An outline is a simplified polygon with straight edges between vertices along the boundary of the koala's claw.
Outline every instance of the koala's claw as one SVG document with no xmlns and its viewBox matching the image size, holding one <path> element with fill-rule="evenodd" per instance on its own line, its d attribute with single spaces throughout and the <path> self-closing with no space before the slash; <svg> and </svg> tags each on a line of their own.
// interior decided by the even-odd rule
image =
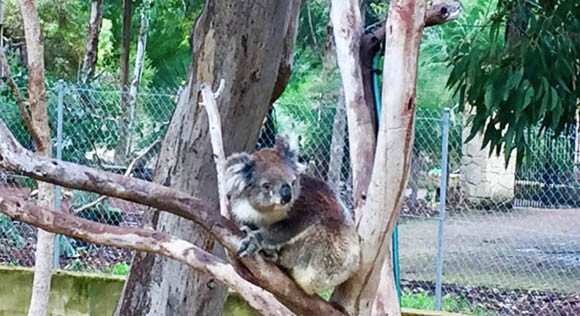
<svg viewBox="0 0 580 316">
<path fill-rule="evenodd" d="M 263 248 L 260 253 L 264 258 L 265 260 L 273 262 L 277 262 L 278 260 L 278 252 L 276 249 L 270 248 Z"/>
<path fill-rule="evenodd" d="M 240 229 L 244 234 L 249 235 L 252 231 L 257 230 L 248 225 L 244 225 L 240 227 Z"/>
<path fill-rule="evenodd" d="M 251 233 L 247 233 L 246 237 L 245 237 L 240 241 L 240 245 L 236 256 L 240 257 L 253 256 L 257 251 L 261 249 L 261 246 L 259 240 L 256 236 L 256 235 Z"/>
</svg>

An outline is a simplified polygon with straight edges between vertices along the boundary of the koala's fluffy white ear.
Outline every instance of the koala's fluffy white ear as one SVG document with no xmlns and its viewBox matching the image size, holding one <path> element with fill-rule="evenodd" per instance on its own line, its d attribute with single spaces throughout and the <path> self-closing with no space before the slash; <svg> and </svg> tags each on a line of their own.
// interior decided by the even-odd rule
<svg viewBox="0 0 580 316">
<path fill-rule="evenodd" d="M 299 162 L 299 152 L 297 144 L 294 146 L 290 144 L 290 138 L 286 135 L 283 136 L 279 134 L 276 138 L 275 150 L 277 151 L 278 155 L 288 162 L 294 170 L 298 173 L 302 173 L 306 170 L 306 166 Z"/>
<path fill-rule="evenodd" d="M 251 182 L 254 176 L 255 162 L 255 158 L 251 155 L 247 153 L 236 153 L 227 158 L 225 169 L 226 168 L 225 176 L 226 180 L 226 193 L 229 195 L 235 195 L 243 191 Z"/>
</svg>

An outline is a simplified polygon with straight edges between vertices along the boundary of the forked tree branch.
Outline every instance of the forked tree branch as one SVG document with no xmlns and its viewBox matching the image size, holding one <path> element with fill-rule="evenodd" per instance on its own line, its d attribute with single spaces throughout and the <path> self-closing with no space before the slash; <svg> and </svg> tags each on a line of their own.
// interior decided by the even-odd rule
<svg viewBox="0 0 580 316">
<path fill-rule="evenodd" d="M 17 172 L 35 179 L 48 182 L 70 188 L 89 191 L 122 199 L 155 208 L 193 221 L 200 225 L 209 232 L 227 249 L 233 253 L 236 252 L 241 232 L 232 222 L 221 216 L 213 214 L 213 210 L 200 200 L 182 192 L 157 184 L 134 178 L 126 177 L 109 172 L 100 171 L 84 166 L 36 155 L 25 149 L 17 142 L 4 123 L 0 119 L 0 167 L 10 171 Z M 310 296 L 303 292 L 292 280 L 273 264 L 266 262 L 260 258 L 241 258 L 241 262 L 248 271 L 239 271 L 246 278 L 274 294 L 293 310 L 302 315 L 345 315 L 318 296 Z"/>
<path fill-rule="evenodd" d="M 360 60 L 362 71 L 362 77 L 364 88 L 364 98 L 366 107 L 359 107 L 358 111 L 369 111 L 373 122 L 376 122 L 377 113 L 374 99 L 372 83 L 372 72 L 380 71 L 377 69 L 373 69 L 373 58 L 379 52 L 385 41 L 387 19 L 386 18 L 381 21 L 367 27 L 362 35 L 360 39 Z M 461 4 L 458 0 L 435 0 L 430 8 L 428 8 L 425 14 L 425 27 L 429 27 L 443 24 L 455 20 L 462 11 Z M 374 123 L 372 130 L 368 129 L 361 131 L 364 135 L 376 132 L 377 128 Z M 370 172 L 365 176 L 370 178 Z M 372 160 L 367 163 L 372 164 Z"/>
<path fill-rule="evenodd" d="M 294 315 L 291 311 L 277 300 L 272 294 L 242 278 L 230 264 L 188 242 L 165 233 L 149 229 L 122 227 L 102 224 L 82 219 L 66 213 L 53 211 L 4 193 L 0 198 L 0 211 L 15 220 L 30 224 L 50 232 L 64 235 L 92 243 L 160 254 L 184 263 L 192 268 L 209 274 L 230 288 L 235 290 L 255 309 L 264 315 L 276 316 L 281 315 Z"/>
</svg>

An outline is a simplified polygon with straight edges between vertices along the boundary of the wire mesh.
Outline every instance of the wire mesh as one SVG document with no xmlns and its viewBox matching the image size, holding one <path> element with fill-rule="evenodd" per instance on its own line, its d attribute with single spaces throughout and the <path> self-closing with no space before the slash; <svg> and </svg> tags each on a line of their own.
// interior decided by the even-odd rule
<svg viewBox="0 0 580 316">
<path fill-rule="evenodd" d="M 448 184 L 442 255 L 443 281 L 443 309 L 480 315 L 580 315 L 580 185 L 574 163 L 579 160 L 576 134 L 555 137 L 542 135 L 530 138 L 531 156 L 518 163 L 514 159 L 506 169 L 503 157 L 489 159 L 487 150 L 480 151 L 481 139 L 464 144 L 468 131 L 463 126 L 463 116 L 451 115 L 449 138 Z M 177 100 L 177 90 L 141 90 L 135 99 L 133 119 L 128 120 L 127 101 L 122 98 L 124 92 L 114 88 L 88 88 L 64 84 L 64 111 L 62 153 L 63 159 L 100 169 L 147 179 L 151 178 L 160 142 L 168 125 Z M 441 110 L 419 109 L 416 116 L 411 170 L 399 224 L 399 250 L 404 307 L 434 308 L 432 296 L 435 291 L 439 192 L 441 175 Z M 307 165 L 307 172 L 327 180 L 350 208 L 351 204 L 351 176 L 345 108 L 338 102 L 297 104 L 277 102 L 266 120 L 256 148 L 273 146 L 275 134 L 288 134 L 300 145 L 302 161 Z M 64 189 L 61 208 L 90 220 L 121 226 L 140 226 L 144 207 L 116 199 L 104 199 L 93 193 Z M 60 236 L 60 266 L 65 269 L 126 273 L 131 255 L 129 250 L 98 246 Z M 0 216 L 0 263 L 22 266 L 33 266 L 36 240 L 36 228 Z M 31 150 L 33 146 L 15 103 L 6 92 L 0 95 L 1 117 L 22 144 Z M 35 180 L 0 170 L 0 189 L 8 194 L 34 196 Z M 58 90 L 53 88 L 48 91 L 48 99 L 51 129 L 55 131 Z M 120 146 L 120 138 L 130 139 Z"/>
<path fill-rule="evenodd" d="M 127 96 L 128 92 L 110 87 L 90 88 L 67 84 L 47 89 L 47 103 L 55 153 L 59 145 L 56 140 L 58 99 L 58 93 L 63 94 L 63 137 L 61 145 L 62 159 L 99 169 L 150 180 L 162 139 L 176 104 L 177 91 L 142 89 L 133 102 L 121 103 L 123 95 Z M 106 198 L 94 193 L 64 188 L 61 201 L 61 209 L 86 219 L 112 225 L 136 227 L 140 226 L 144 207 L 118 199 Z M 102 271 L 122 274 L 127 271 L 131 254 L 130 250 L 99 246 L 64 236 L 59 236 L 59 255 L 58 266 L 62 269 L 84 271 Z M 12 221 L 0 214 L 0 263 L 22 266 L 33 266 L 36 243 L 36 229 L 26 224 Z M 20 143 L 29 150 L 34 148 L 16 104 L 9 93 L 1 93 L 0 102 L 3 110 L 0 116 Z M 36 180 L 0 170 L 1 177 L 0 190 L 16 195 L 35 197 Z M 129 107 L 134 107 L 135 111 L 132 122 L 127 120 Z M 119 150 L 119 142 L 122 138 L 131 140 L 124 143 L 125 147 Z M 120 150 L 124 155 L 115 155 Z"/>
</svg>

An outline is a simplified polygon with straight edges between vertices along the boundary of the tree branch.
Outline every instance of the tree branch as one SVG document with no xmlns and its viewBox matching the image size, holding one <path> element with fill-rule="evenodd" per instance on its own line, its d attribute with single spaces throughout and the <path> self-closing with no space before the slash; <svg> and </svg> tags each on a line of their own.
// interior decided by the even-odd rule
<svg viewBox="0 0 580 316">
<path fill-rule="evenodd" d="M 398 219 L 409 171 L 414 138 L 414 120 L 416 104 L 416 87 L 419 47 L 425 22 L 425 1 L 415 1 L 395 0 L 390 2 L 385 38 L 386 43 L 383 73 L 382 102 L 383 106 L 378 133 L 376 149 L 366 204 L 362 206 L 360 220 L 357 224 L 357 230 L 361 238 L 361 265 L 359 271 L 350 279 L 336 288 L 331 299 L 341 303 L 350 313 L 358 315 L 401 315 L 390 263 L 390 243 L 392 230 Z"/>
<path fill-rule="evenodd" d="M 366 192 L 369 184 L 377 139 L 368 135 L 374 135 L 374 123 L 371 109 L 366 108 L 371 104 L 364 104 L 364 82 L 359 52 L 362 33 L 362 20 L 359 5 L 359 0 L 333 0 L 331 4 L 330 16 L 336 45 L 336 54 L 345 94 L 345 103 L 347 111 L 347 122 L 350 145 L 350 158 L 352 165 L 352 171 L 353 201 L 356 218 L 360 216 L 359 208 L 364 204 L 367 198 Z"/>
<path fill-rule="evenodd" d="M 131 173 L 136 163 L 155 147 L 157 145 L 160 143 L 160 140 L 158 139 L 150 145 L 137 156 L 131 162 L 128 166 L 123 176 L 129 176 Z M 77 208 L 72 210 L 72 213 L 77 214 L 96 205 L 100 203 L 108 198 L 108 196 L 103 195 L 98 198 Z M 96 150 L 94 155 L 97 155 Z"/>
<path fill-rule="evenodd" d="M 386 18 L 379 22 L 367 27 L 361 38 L 360 49 L 361 63 L 364 85 L 364 96 L 367 107 L 372 114 L 373 121 L 376 121 L 376 116 L 375 105 L 371 80 L 372 72 L 379 70 L 372 67 L 372 61 L 374 57 L 384 43 L 386 36 L 386 26 L 387 22 Z M 461 4 L 458 0 L 439 0 L 434 2 L 432 6 L 427 9 L 425 16 L 425 27 L 440 25 L 455 20 L 462 11 Z M 374 129 L 376 132 L 376 125 Z"/>
<path fill-rule="evenodd" d="M 53 212 L 49 209 L 3 194 L 0 198 L 0 211 L 15 220 L 34 225 L 50 232 L 64 235 L 92 243 L 155 253 L 171 258 L 186 264 L 192 268 L 210 274 L 225 285 L 235 290 L 255 309 L 265 315 L 294 315 L 291 311 L 279 302 L 272 294 L 242 278 L 230 264 L 188 242 L 164 233 L 149 229 L 122 227 L 102 224 L 78 218 L 73 215 L 60 212 Z"/>
<path fill-rule="evenodd" d="M 89 191 L 114 197 L 156 208 L 196 222 L 213 235 L 228 250 L 235 254 L 241 233 L 234 223 L 221 216 L 213 214 L 213 210 L 197 198 L 176 190 L 157 184 L 108 172 L 98 171 L 88 167 L 36 155 L 28 151 L 18 144 L 4 123 L 0 119 L 0 167 L 40 180 L 70 188 Z M 305 293 L 285 274 L 274 264 L 266 262 L 259 258 L 244 258 L 240 260 L 247 271 L 239 271 L 248 279 L 274 294 L 282 300 L 293 310 L 302 315 L 312 315 L 316 314 L 331 315 L 345 315 L 318 296 L 310 296 Z"/>
<path fill-rule="evenodd" d="M 216 102 L 217 98 L 225 86 L 225 80 L 221 78 L 217 93 L 213 93 L 209 84 L 205 83 L 201 84 L 200 88 L 202 96 L 202 102 L 200 103 L 206 110 L 208 117 L 210 140 L 212 145 L 213 153 L 217 176 L 218 191 L 220 208 L 220 214 L 226 218 L 230 218 L 228 208 L 228 203 L 225 186 L 225 155 L 223 143 L 222 128 L 220 114 Z"/>
<path fill-rule="evenodd" d="M 18 87 L 13 79 L 8 61 L 3 48 L 0 48 L 0 68 L 4 69 L 7 82 L 10 88 L 18 106 L 19 110 L 27 129 L 30 133 L 33 140 L 35 144 L 40 142 L 40 138 L 33 128 L 27 103 L 23 98 Z"/>
</svg>

